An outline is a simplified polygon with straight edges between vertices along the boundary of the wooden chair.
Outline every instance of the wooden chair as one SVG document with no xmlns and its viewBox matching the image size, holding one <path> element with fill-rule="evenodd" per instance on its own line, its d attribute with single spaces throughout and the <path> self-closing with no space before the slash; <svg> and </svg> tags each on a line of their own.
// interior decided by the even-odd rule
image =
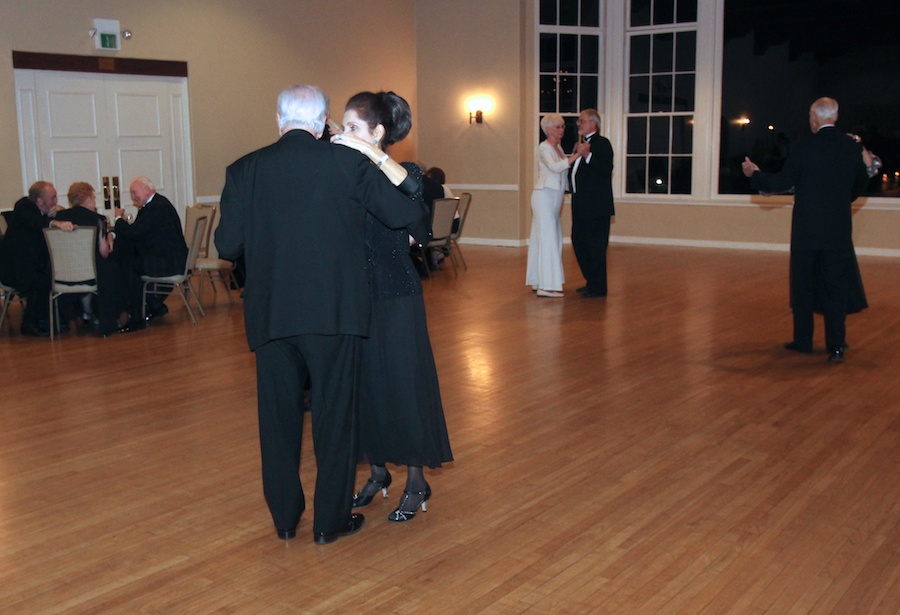
<svg viewBox="0 0 900 615">
<path fill-rule="evenodd" d="M 0 281 L 0 329 L 2 329 L 2 325 L 6 315 L 9 305 L 15 297 L 19 297 L 20 304 L 22 300 L 18 290 L 12 287 L 7 285 Z"/>
<path fill-rule="evenodd" d="M 187 244 L 192 240 L 194 228 L 197 220 L 201 217 L 205 217 L 208 219 L 206 231 L 201 239 L 199 247 L 198 258 L 203 258 L 207 256 L 210 237 L 210 233 L 214 224 L 218 208 L 214 205 L 199 204 L 186 207 L 185 216 L 185 220 L 184 237 Z"/>
<path fill-rule="evenodd" d="M 199 296 L 202 302 L 203 283 L 204 278 L 208 279 L 213 292 L 217 294 L 215 281 L 219 280 L 228 295 L 230 303 L 234 305 L 234 298 L 231 292 L 231 273 L 235 267 L 233 262 L 219 258 L 218 252 L 215 246 L 214 237 L 215 228 L 219 225 L 219 216 L 215 216 L 210 226 L 210 230 L 207 234 L 208 239 L 206 253 L 197 258 L 196 270 L 200 277 L 199 284 Z"/>
<path fill-rule="evenodd" d="M 426 268 L 429 279 L 431 279 L 431 271 L 427 266 L 426 251 L 432 248 L 440 248 L 449 254 L 455 277 L 458 275 L 456 262 L 453 253 L 451 241 L 452 228 L 460 199 L 460 197 L 435 199 L 433 203 L 432 220 L 432 240 L 425 244 L 420 244 L 418 248 Z"/>
<path fill-rule="evenodd" d="M 463 192 L 460 196 L 460 201 L 458 207 L 459 216 L 456 230 L 452 232 L 450 238 L 454 251 L 458 252 L 465 270 L 467 270 L 467 264 L 461 249 L 457 240 L 461 237 L 472 197 L 471 193 Z"/>
</svg>

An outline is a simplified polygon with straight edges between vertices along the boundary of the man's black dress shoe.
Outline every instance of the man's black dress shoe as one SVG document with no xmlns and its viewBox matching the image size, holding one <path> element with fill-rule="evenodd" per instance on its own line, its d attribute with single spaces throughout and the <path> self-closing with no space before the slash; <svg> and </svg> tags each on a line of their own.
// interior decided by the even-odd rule
<svg viewBox="0 0 900 615">
<path fill-rule="evenodd" d="M 365 520 L 364 514 L 355 513 L 351 515 L 349 522 L 342 529 L 332 532 L 314 532 L 314 542 L 317 544 L 327 544 L 333 542 L 342 536 L 350 535 L 359 531 L 363 525 Z"/>
<path fill-rule="evenodd" d="M 277 534 L 279 539 L 284 540 L 293 540 L 296 536 L 296 528 L 288 530 L 277 529 Z"/>
<path fill-rule="evenodd" d="M 122 334 L 129 333 L 146 329 L 147 325 L 146 323 L 140 320 L 129 320 L 126 324 L 119 328 L 116 332 Z"/>
<path fill-rule="evenodd" d="M 596 291 L 586 290 L 580 294 L 584 298 L 595 298 L 606 297 L 608 293 L 603 293 Z"/>
<path fill-rule="evenodd" d="M 785 349 L 801 353 L 808 354 L 812 354 L 812 348 L 802 347 L 795 341 L 790 341 L 792 342 L 785 343 L 784 346 Z"/>
<path fill-rule="evenodd" d="M 576 291 L 577 293 L 582 294 L 588 290 L 588 288 L 587 286 L 583 286 L 576 289 Z"/>
<path fill-rule="evenodd" d="M 844 347 L 838 346 L 829 351 L 828 361 L 834 363 L 840 363 L 844 361 Z"/>
<path fill-rule="evenodd" d="M 157 318 L 168 314 L 168 308 L 164 303 L 159 305 L 152 308 L 148 306 L 146 313 L 146 321 L 148 322 L 155 318 Z"/>
<path fill-rule="evenodd" d="M 20 333 L 23 335 L 37 337 L 50 337 L 50 332 L 49 328 L 42 327 L 38 325 L 23 323 L 20 328 Z"/>
</svg>

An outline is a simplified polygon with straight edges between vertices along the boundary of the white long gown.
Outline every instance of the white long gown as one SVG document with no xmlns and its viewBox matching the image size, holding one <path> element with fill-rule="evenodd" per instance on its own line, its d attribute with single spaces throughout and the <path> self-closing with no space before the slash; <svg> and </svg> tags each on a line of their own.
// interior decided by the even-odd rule
<svg viewBox="0 0 900 615">
<path fill-rule="evenodd" d="M 562 291 L 565 279 L 562 261 L 562 233 L 560 216 L 567 173 L 569 166 L 565 155 L 559 146 L 554 147 L 545 141 L 539 145 L 539 175 L 531 200 L 533 218 L 527 258 L 526 284 L 536 289 L 551 291 Z"/>
</svg>

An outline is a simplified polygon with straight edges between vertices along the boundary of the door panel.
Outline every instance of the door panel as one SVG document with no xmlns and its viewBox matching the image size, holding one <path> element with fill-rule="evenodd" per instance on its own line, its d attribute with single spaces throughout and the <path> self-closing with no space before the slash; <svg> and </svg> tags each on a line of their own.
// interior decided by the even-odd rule
<svg viewBox="0 0 900 615">
<path fill-rule="evenodd" d="M 103 210 L 102 177 L 117 181 L 122 193 L 122 204 L 129 213 L 135 214 L 128 197 L 128 184 L 133 176 L 144 175 L 151 179 L 159 191 L 173 201 L 181 216 L 193 195 L 188 103 L 185 78 L 45 71 L 16 69 L 15 73 L 24 189 L 39 179 L 54 182 L 62 203 L 67 205 L 65 194 L 72 181 L 90 182 L 98 192 L 98 207 Z M 28 162 L 31 155 L 37 160 L 37 166 Z M 100 212 L 112 215 L 110 210 Z"/>
</svg>

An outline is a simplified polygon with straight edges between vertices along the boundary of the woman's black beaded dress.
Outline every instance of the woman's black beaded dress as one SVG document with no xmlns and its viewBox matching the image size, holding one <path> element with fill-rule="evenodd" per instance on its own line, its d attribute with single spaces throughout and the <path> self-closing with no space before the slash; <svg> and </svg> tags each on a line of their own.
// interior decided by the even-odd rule
<svg viewBox="0 0 900 615">
<path fill-rule="evenodd" d="M 362 370 L 360 404 L 360 452 L 369 463 L 436 467 L 453 460 L 441 400 L 438 379 L 428 332 L 420 278 L 409 254 L 408 230 L 391 230 L 369 214 L 367 218 L 366 235 L 369 278 L 373 295 L 372 322 L 369 338 L 363 340 L 361 354 Z M 421 191 L 421 169 L 412 163 L 402 163 L 420 187 L 416 194 L 410 197 L 422 203 L 424 220 L 427 210 Z"/>
</svg>

